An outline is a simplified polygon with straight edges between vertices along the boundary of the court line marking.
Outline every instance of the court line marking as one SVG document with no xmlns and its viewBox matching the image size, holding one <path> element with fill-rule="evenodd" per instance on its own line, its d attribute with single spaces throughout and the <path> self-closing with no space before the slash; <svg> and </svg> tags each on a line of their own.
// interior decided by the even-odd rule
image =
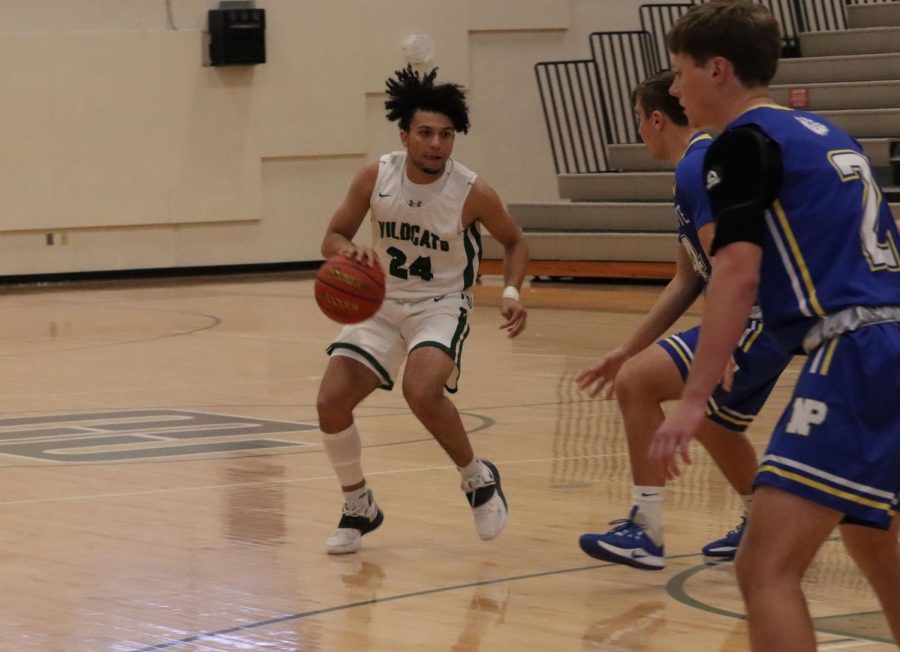
<svg viewBox="0 0 900 652">
<path fill-rule="evenodd" d="M 439 587 L 378 598 L 374 598 L 297 613 L 279 616 L 268 619 L 213 631 L 209 631 L 178 639 L 173 639 L 164 642 L 130 650 L 129 652 L 154 652 L 158 650 L 170 649 L 207 639 L 213 639 L 266 626 L 310 618 L 316 616 L 355 608 L 444 593 L 481 586 L 520 581 L 550 576 L 594 570 L 599 568 L 620 567 L 619 563 L 607 563 L 546 571 L 542 571 L 520 575 Z M 701 553 L 691 553 L 683 555 L 671 556 L 666 559 L 676 559 L 690 557 L 697 557 Z"/>
<path fill-rule="evenodd" d="M 363 606 L 370 606 L 482 586 L 520 581 L 619 566 L 614 563 L 606 563 L 518 575 L 453 585 L 364 600 L 281 616 L 218 630 L 203 632 L 193 635 L 133 649 L 128 652 L 151 652 L 175 648 L 206 639 L 214 639 L 271 625 L 300 620 Z M 666 593 L 678 602 L 715 614 L 735 619 L 746 620 L 746 615 L 710 606 L 691 598 L 684 590 L 684 582 L 695 574 L 716 566 L 724 562 L 712 563 L 707 562 L 680 572 L 666 583 Z M 815 627 L 816 631 L 844 636 L 843 640 L 824 643 L 833 650 L 842 647 L 854 647 L 883 642 L 892 643 L 893 641 L 835 630 L 823 627 Z M 701 552 L 667 556 L 667 560 L 683 559 L 702 556 Z"/>
<path fill-rule="evenodd" d="M 853 648 L 864 647 L 868 647 L 872 645 L 872 641 L 864 641 L 853 639 L 837 639 L 837 640 L 819 643 L 817 648 L 820 650 L 826 650 Z"/>
<path fill-rule="evenodd" d="M 705 612 L 738 619 L 746 620 L 746 616 L 740 613 L 713 606 L 700 601 L 690 596 L 685 587 L 687 580 L 704 570 L 708 570 L 727 562 L 708 562 L 678 573 L 667 581 L 665 589 L 667 594 L 678 602 Z M 893 643 L 893 640 L 859 633 L 817 624 L 816 620 L 829 619 L 839 616 L 868 615 L 881 612 L 874 611 L 845 614 L 836 614 L 812 619 L 815 631 L 844 637 L 847 640 L 864 641 L 868 643 Z M 833 538 L 828 540 L 836 542 L 837 538 Z"/>
<path fill-rule="evenodd" d="M 117 308 L 149 312 L 162 312 L 203 318 L 211 322 L 201 326 L 191 327 L 182 331 L 164 332 L 131 340 L 125 339 L 121 340 L 100 342 L 74 346 L 4 353 L 0 353 L 0 357 L 7 358 L 64 353 L 137 344 L 170 338 L 193 335 L 209 330 L 214 329 L 224 323 L 224 319 L 214 315 L 197 312 L 136 306 L 129 307 L 120 305 L 108 304 L 83 303 L 69 301 L 64 303 L 81 307 L 95 307 L 99 305 L 106 307 Z"/>
<path fill-rule="evenodd" d="M 291 485 L 307 482 L 334 481 L 334 474 L 279 480 L 270 480 L 242 483 L 231 483 L 185 487 L 163 488 L 129 492 L 116 492 L 55 497 L 6 501 L 0 499 L 0 507 L 42 503 L 63 502 L 163 494 L 191 491 L 217 490 L 230 488 L 275 485 Z M 539 458 L 518 460 L 505 460 L 497 463 L 501 465 L 510 465 L 540 463 L 556 461 L 620 457 L 625 457 L 627 452 L 616 453 Z M 458 469 L 454 464 L 423 467 L 401 468 L 367 472 L 366 476 L 378 476 Z M 54 467 L 39 467 L 60 469 L 69 468 L 63 465 Z"/>
</svg>

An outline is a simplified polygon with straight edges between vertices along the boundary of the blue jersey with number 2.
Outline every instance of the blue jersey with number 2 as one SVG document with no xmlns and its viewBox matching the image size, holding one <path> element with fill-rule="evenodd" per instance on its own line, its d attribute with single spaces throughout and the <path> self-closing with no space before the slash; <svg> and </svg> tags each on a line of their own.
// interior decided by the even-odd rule
<svg viewBox="0 0 900 652">
<path fill-rule="evenodd" d="M 754 124 L 781 147 L 784 180 L 777 198 L 766 214 L 767 236 L 764 249 L 759 299 L 767 326 L 787 339 L 791 345 L 798 343 L 815 318 L 853 306 L 900 305 L 900 235 L 866 157 L 857 142 L 843 131 L 819 116 L 774 105 L 765 105 L 748 110 L 728 126 Z"/>
</svg>

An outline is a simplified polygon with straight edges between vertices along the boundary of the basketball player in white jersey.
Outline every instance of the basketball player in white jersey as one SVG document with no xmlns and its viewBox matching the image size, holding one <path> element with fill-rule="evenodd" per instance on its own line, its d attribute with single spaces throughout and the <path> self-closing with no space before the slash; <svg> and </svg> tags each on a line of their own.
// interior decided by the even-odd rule
<svg viewBox="0 0 900 652">
<path fill-rule="evenodd" d="M 325 545 L 329 554 L 354 553 L 361 547 L 361 537 L 379 526 L 384 519 L 361 469 L 361 438 L 354 423 L 353 409 L 377 388 L 392 389 L 401 363 L 407 359 L 401 390 L 412 411 L 460 470 L 462 488 L 474 513 L 477 532 L 484 541 L 496 537 L 506 525 L 508 511 L 496 466 L 476 456 L 456 408 L 444 392 L 455 393 L 473 300 L 470 290 L 476 279 L 481 255 L 480 224 L 505 248 L 502 326 L 511 338 L 519 335 L 526 326 L 526 312 L 518 298 L 528 259 L 527 246 L 521 231 L 494 190 L 467 168 L 451 158 L 456 131 L 466 133 L 469 125 L 465 96 L 457 84 L 434 84 L 436 69 L 422 77 L 409 66 L 387 81 L 387 118 L 398 122 L 403 150 L 389 153 L 361 168 L 329 225 L 320 251 L 327 258 L 339 253 L 370 265 L 382 265 L 386 274 L 386 299 L 373 318 L 344 328 L 327 351 L 331 356 L 319 390 L 317 406 L 324 447 L 344 492 L 344 505 L 338 528 Z M 368 212 L 374 233 L 371 248 L 352 242 Z"/>
</svg>

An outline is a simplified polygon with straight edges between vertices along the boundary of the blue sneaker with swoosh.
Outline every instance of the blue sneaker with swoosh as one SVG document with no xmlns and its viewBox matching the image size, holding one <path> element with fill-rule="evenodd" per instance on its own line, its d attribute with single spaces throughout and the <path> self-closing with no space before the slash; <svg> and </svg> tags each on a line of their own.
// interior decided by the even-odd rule
<svg viewBox="0 0 900 652">
<path fill-rule="evenodd" d="M 579 543 L 582 550 L 591 557 L 604 561 L 622 564 L 645 570 L 662 570 L 665 566 L 663 545 L 656 545 L 642 527 L 636 523 L 634 519 L 638 508 L 634 505 L 627 519 L 622 519 L 609 522 L 616 527 L 605 533 L 587 533 L 580 536 Z"/>
<path fill-rule="evenodd" d="M 707 544 L 702 549 L 703 555 L 724 560 L 734 559 L 739 545 L 747 522 L 745 514 L 741 519 L 740 523 L 723 537 Z"/>
</svg>

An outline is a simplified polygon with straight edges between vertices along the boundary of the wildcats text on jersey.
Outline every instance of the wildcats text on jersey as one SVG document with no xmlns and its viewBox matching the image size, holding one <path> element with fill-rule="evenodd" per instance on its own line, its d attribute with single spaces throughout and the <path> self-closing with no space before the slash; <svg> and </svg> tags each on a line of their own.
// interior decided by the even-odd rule
<svg viewBox="0 0 900 652">
<path fill-rule="evenodd" d="M 451 249 L 449 243 L 427 229 L 424 229 L 419 225 L 393 221 L 384 221 L 378 220 L 378 225 L 381 238 L 391 239 L 410 242 L 414 245 L 429 249 L 447 252 Z"/>
</svg>

